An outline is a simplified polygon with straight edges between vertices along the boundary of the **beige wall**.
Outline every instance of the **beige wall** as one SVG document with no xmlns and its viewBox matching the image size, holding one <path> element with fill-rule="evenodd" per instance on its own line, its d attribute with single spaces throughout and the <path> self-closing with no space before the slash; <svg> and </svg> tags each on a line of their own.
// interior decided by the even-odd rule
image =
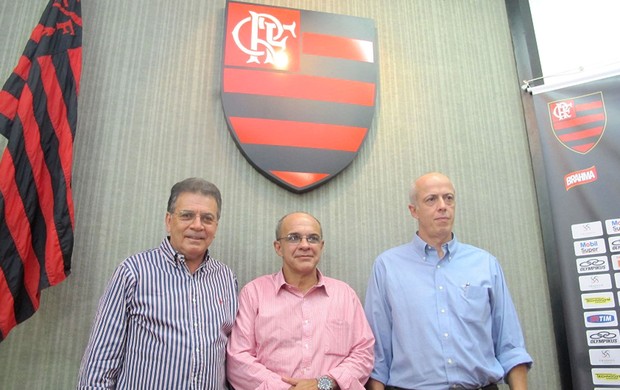
<svg viewBox="0 0 620 390">
<path fill-rule="evenodd" d="M 380 73 L 379 98 L 374 124 L 356 160 L 330 183 L 302 196 L 285 191 L 260 175 L 241 155 L 227 129 L 219 98 L 225 1 L 85 0 L 82 5 L 84 24 L 84 55 L 78 130 L 74 150 L 74 194 L 76 209 L 76 236 L 72 274 L 64 283 L 43 291 L 41 309 L 30 319 L 15 328 L 0 346 L 0 382 L 3 389 L 68 389 L 75 385 L 77 371 L 99 297 L 118 262 L 130 254 L 157 245 L 164 235 L 165 205 L 170 185 L 187 176 L 201 176 L 215 182 L 223 192 L 223 217 L 212 252 L 237 272 L 241 286 L 258 275 L 276 271 L 280 263 L 271 246 L 276 219 L 289 211 L 306 210 L 316 215 L 324 225 L 326 248 L 321 270 L 352 285 L 363 300 L 371 264 L 379 252 L 410 239 L 416 227 L 407 210 L 407 188 L 412 178 L 429 170 L 440 170 L 453 177 L 459 196 L 456 231 L 460 239 L 492 251 L 502 262 L 523 326 L 528 348 L 536 363 L 529 377 L 531 389 L 560 389 L 559 378 L 537 207 L 520 95 L 504 2 L 496 0 L 437 1 L 433 0 L 265 0 L 261 3 L 373 18 L 378 28 Z M 0 81 L 7 79 L 44 7 L 46 0 L 0 2 Z"/>
</svg>

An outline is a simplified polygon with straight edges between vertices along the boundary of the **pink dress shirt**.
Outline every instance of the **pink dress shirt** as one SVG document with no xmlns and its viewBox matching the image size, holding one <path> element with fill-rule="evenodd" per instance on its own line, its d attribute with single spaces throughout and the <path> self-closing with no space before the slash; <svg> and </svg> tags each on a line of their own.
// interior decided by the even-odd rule
<svg viewBox="0 0 620 390">
<path fill-rule="evenodd" d="M 354 290 L 344 282 L 324 276 L 319 272 L 319 282 L 304 294 L 294 287 L 286 283 L 281 271 L 275 274 L 262 276 L 247 284 L 241 291 L 239 297 L 239 309 L 227 347 L 227 376 L 230 383 L 236 390 L 257 389 L 265 390 L 286 389 L 292 387 L 281 380 L 282 376 L 305 379 L 328 375 L 335 379 L 341 389 L 363 389 L 374 364 L 373 346 L 374 337 L 366 319 L 362 306 Z"/>
</svg>

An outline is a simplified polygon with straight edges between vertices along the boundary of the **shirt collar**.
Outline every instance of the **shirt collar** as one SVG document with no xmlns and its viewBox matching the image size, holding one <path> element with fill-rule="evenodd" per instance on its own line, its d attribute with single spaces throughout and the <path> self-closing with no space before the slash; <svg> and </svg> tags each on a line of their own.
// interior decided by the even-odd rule
<svg viewBox="0 0 620 390">
<path fill-rule="evenodd" d="M 282 269 L 280 269 L 277 273 L 273 275 L 273 279 L 275 284 L 276 293 L 280 292 L 283 289 L 288 285 L 285 280 Z M 327 294 L 328 292 L 329 279 L 325 278 L 324 276 L 318 268 L 316 269 L 318 276 L 318 280 L 317 284 L 312 289 L 322 288 Z"/>
<path fill-rule="evenodd" d="M 429 252 L 431 251 L 435 251 L 435 249 L 420 238 L 416 232 L 412 241 L 413 246 L 415 251 L 422 259 L 426 259 Z M 452 239 L 446 243 L 445 242 L 442 246 L 446 255 L 445 259 L 450 260 L 454 254 L 457 248 L 458 242 L 456 235 L 452 232 Z"/>
<path fill-rule="evenodd" d="M 170 238 L 168 235 L 161 243 L 159 248 L 163 254 L 165 259 L 171 263 L 176 266 L 182 265 L 184 261 L 184 255 L 183 255 L 175 250 L 170 243 Z M 210 258 L 208 249 L 205 256 L 198 269 L 199 270 L 207 264 Z"/>
</svg>

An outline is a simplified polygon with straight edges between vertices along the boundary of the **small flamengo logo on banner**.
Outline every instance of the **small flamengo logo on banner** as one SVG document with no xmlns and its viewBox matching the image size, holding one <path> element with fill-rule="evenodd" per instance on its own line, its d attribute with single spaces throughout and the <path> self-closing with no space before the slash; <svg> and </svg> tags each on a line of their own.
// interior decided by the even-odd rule
<svg viewBox="0 0 620 390">
<path fill-rule="evenodd" d="M 356 156 L 365 139 L 374 117 L 378 76 L 376 31 L 374 21 L 369 19 L 318 12 L 229 1 L 227 5 L 222 86 L 222 104 L 230 131 L 241 152 L 256 169 L 271 180 L 290 191 L 300 193 L 314 189 L 331 179 L 349 165 Z"/>
<path fill-rule="evenodd" d="M 585 154 L 593 150 L 601 139 L 605 130 L 607 119 L 602 92 L 598 92 L 587 95 L 551 102 L 548 105 L 552 128 L 557 139 L 565 146 L 571 150 L 581 154 Z"/>
</svg>

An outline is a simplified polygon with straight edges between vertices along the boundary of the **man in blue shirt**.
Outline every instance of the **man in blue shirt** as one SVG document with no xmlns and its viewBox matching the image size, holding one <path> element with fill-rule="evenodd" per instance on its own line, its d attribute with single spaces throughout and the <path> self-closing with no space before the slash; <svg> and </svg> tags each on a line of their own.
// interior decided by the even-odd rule
<svg viewBox="0 0 620 390">
<path fill-rule="evenodd" d="M 395 389 L 434 390 L 461 389 L 497 389 L 497 383 L 504 379 L 512 390 L 527 390 L 527 372 L 533 361 L 525 348 L 521 327 L 500 266 L 495 257 L 481 249 L 459 242 L 452 231 L 455 211 L 455 189 L 449 178 L 442 174 L 433 172 L 422 176 L 415 181 L 410 191 L 409 213 L 418 221 L 418 231 L 411 242 L 385 251 L 376 259 L 369 282 L 365 302 L 365 311 L 375 336 L 375 365 L 367 386 L 370 390 Z"/>
</svg>

